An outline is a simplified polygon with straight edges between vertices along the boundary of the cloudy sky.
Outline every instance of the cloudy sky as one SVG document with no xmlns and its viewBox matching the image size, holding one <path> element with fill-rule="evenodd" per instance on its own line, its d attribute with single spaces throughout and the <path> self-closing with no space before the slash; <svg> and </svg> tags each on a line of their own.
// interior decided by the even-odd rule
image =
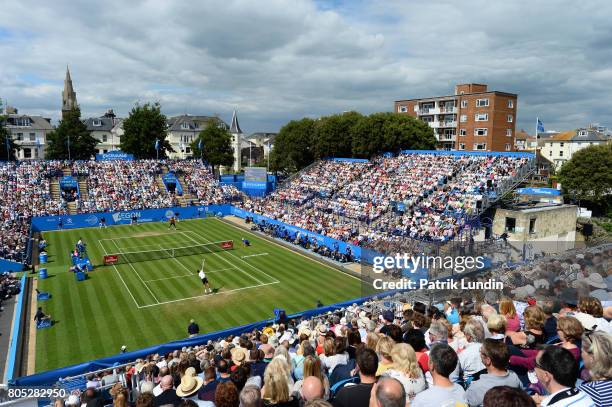
<svg viewBox="0 0 612 407">
<path fill-rule="evenodd" d="M 536 115 L 542 118 L 547 129 L 570 129 L 595 121 L 612 127 L 612 3 L 608 0 L 571 1 L 567 0 L 459 1 L 264 0 L 174 1 L 167 0 L 103 1 L 55 0 L 51 2 L 24 0 L 0 0 L 0 98 L 24 112 L 59 118 L 65 66 L 69 64 L 78 100 L 84 116 L 98 116 L 110 107 L 124 117 L 136 102 L 160 101 L 166 115 L 185 113 L 209 115 L 218 114 L 228 122 L 235 107 L 244 132 L 277 131 L 288 120 L 353 110 L 365 113 L 393 110 L 393 100 L 451 94 L 455 83 L 469 82 L 488 83 L 491 89 L 518 93 L 518 126 L 533 132 Z"/>
</svg>

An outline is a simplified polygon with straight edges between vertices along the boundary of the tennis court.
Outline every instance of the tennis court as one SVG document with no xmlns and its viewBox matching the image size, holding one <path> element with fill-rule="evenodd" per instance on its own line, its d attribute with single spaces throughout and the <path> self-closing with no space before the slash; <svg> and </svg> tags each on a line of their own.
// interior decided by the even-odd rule
<svg viewBox="0 0 612 407">
<path fill-rule="evenodd" d="M 279 281 L 249 262 L 249 258 L 270 254 L 255 251 L 250 255 L 238 256 L 229 249 L 222 249 L 222 245 L 227 242 L 231 242 L 235 245 L 243 243 L 230 241 L 213 242 L 202 234 L 190 230 L 184 231 L 160 231 L 137 237 L 122 237 L 99 239 L 98 242 L 105 255 L 114 254 L 127 258 L 126 263 L 111 266 L 118 275 L 135 304 L 139 308 L 151 307 L 174 302 L 184 301 L 201 297 L 255 288 L 279 283 Z M 203 285 L 197 273 L 203 265 L 214 293 L 204 294 Z M 171 286 L 168 280 L 174 280 L 175 284 Z M 160 259 L 147 261 L 147 257 Z"/>
<path fill-rule="evenodd" d="M 363 296 L 360 279 L 283 246 L 216 218 L 183 220 L 177 224 L 178 230 L 168 229 L 168 222 L 157 222 L 99 228 L 91 228 L 44 232 L 43 236 L 48 242 L 48 278 L 37 282 L 39 290 L 52 294 L 51 300 L 39 304 L 56 322 L 52 328 L 36 331 L 36 370 L 40 371 L 115 354 L 124 345 L 133 350 L 186 337 L 186 327 L 192 318 L 198 322 L 202 333 L 220 330 L 273 317 L 275 308 L 282 306 L 289 314 L 314 308 L 318 301 L 329 304 Z M 85 281 L 78 281 L 68 269 L 72 263 L 70 254 L 79 238 L 87 245 L 87 253 L 94 266 Z M 205 295 L 203 284 L 197 274 L 203 260 L 213 293 Z M 133 262 L 104 266 L 104 255 L 115 254 Z M 233 250 L 223 250 L 218 242 L 233 241 Z M 242 237 L 251 240 L 251 247 L 242 247 Z"/>
</svg>

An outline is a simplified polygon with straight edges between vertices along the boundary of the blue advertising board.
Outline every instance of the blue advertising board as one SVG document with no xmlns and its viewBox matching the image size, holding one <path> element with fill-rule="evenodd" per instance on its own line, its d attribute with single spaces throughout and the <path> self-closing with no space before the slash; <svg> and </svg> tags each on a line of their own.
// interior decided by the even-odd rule
<svg viewBox="0 0 612 407">
<path fill-rule="evenodd" d="M 59 182 L 61 190 L 62 189 L 76 189 L 78 186 L 78 182 L 74 177 L 70 176 L 65 176 L 61 178 Z"/>
<path fill-rule="evenodd" d="M 133 154 L 129 154 L 121 151 L 120 150 L 116 150 L 114 151 L 110 151 L 106 153 L 96 154 L 96 160 L 99 161 L 104 161 L 119 160 L 130 161 L 134 160 L 134 158 Z"/>
<path fill-rule="evenodd" d="M 516 190 L 516 193 L 523 195 L 532 195 L 553 196 L 560 196 L 562 192 L 558 190 L 553 188 L 542 188 L 532 187 L 530 188 L 520 188 Z"/>
<path fill-rule="evenodd" d="M 175 191 L 178 195 L 182 195 L 183 194 L 183 190 L 182 186 L 179 181 L 174 172 L 168 172 L 167 174 L 163 175 L 162 179 L 167 191 L 169 191 L 169 184 L 174 184 L 175 186 Z"/>
<path fill-rule="evenodd" d="M 339 251 L 345 254 L 349 246 L 352 254 L 358 262 L 361 257 L 361 247 L 357 246 L 325 236 L 272 219 L 262 215 L 252 213 L 236 207 L 232 207 L 231 212 L 232 215 L 242 218 L 251 217 L 257 223 L 264 221 L 269 224 L 282 226 L 292 237 L 299 233 L 308 238 L 312 242 L 316 241 L 320 245 L 324 245 L 332 249 L 337 246 Z"/>
<path fill-rule="evenodd" d="M 68 215 L 61 215 L 41 217 L 36 217 L 32 219 L 32 227 L 34 231 L 47 231 L 60 229 L 60 219 L 61 221 L 61 229 L 69 229 L 95 227 L 99 224 L 103 217 L 107 226 L 129 224 L 133 215 L 137 217 L 139 223 L 157 222 L 164 221 L 177 214 L 180 219 L 202 218 L 208 216 L 209 213 L 225 215 L 229 215 L 231 211 L 231 205 L 223 205 L 197 206 L 134 210 L 130 211 L 104 212 L 86 214 Z"/>
</svg>

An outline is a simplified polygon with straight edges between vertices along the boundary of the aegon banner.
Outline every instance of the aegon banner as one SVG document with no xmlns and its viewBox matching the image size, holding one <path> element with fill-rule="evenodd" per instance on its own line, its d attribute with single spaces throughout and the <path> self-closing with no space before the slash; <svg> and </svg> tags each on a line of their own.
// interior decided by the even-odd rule
<svg viewBox="0 0 612 407">
<path fill-rule="evenodd" d="M 128 211 L 104 212 L 85 214 L 38 217 L 32 218 L 32 229 L 35 231 L 45 231 L 61 229 L 87 228 L 98 226 L 101 222 L 103 218 L 106 226 L 130 224 L 132 216 L 136 216 L 138 222 L 142 223 L 166 221 L 177 213 L 179 219 L 203 218 L 208 216 L 221 214 L 222 216 L 229 215 L 231 211 L 231 205 L 211 205 L 205 206 L 176 207 L 156 209 L 148 209 Z"/>
<path fill-rule="evenodd" d="M 121 151 L 119 150 L 114 150 L 116 151 L 111 151 L 106 153 L 96 154 L 96 160 L 100 161 L 117 160 L 122 160 L 129 161 L 134 160 L 134 158 L 133 154 L 129 154 Z"/>
</svg>

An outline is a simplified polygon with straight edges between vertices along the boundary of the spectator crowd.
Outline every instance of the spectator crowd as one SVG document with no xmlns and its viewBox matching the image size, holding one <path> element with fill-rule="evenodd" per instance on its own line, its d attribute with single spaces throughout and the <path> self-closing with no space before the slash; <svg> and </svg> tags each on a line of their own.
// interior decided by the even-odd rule
<svg viewBox="0 0 612 407">
<path fill-rule="evenodd" d="M 187 191 L 198 199 L 189 203 L 202 205 L 227 203 L 241 196 L 239 192 L 234 186 L 221 186 L 208 167 L 197 160 L 174 161 L 170 160 L 138 160 L 134 161 L 27 161 L 16 163 L 0 163 L 0 258 L 25 263 L 31 217 L 68 214 L 68 202 L 75 202 L 77 213 L 82 213 L 157 208 L 179 206 L 180 202 L 175 193 L 165 190 L 159 179 L 165 171 L 173 171 L 179 176 L 184 176 Z M 56 200 L 51 193 L 51 184 L 64 175 L 64 169 L 68 169 L 72 176 L 86 180 L 87 193 L 80 197 L 74 188 L 69 191 L 61 191 Z"/>
<path fill-rule="evenodd" d="M 82 389 L 59 403 L 70 405 L 86 404 L 147 407 L 171 404 L 175 406 L 332 406 L 336 407 L 471 406 L 612 406 L 612 304 L 590 296 L 550 300 L 536 294 L 525 302 L 488 292 L 475 292 L 472 297 L 449 297 L 445 301 L 428 304 L 397 295 L 391 299 L 356 304 L 307 319 L 282 319 L 262 329 L 223 338 L 163 355 L 150 355 L 125 366 L 90 376 Z"/>
<path fill-rule="evenodd" d="M 396 157 L 379 157 L 367 162 L 343 161 L 321 161 L 300 173 L 276 191 L 263 200 L 248 200 L 243 203 L 243 209 L 336 239 L 359 245 L 370 245 L 380 241 L 395 241 L 407 238 L 440 242 L 447 241 L 460 234 L 466 224 L 465 219 L 476 212 L 482 206 L 484 197 L 495 197 L 498 188 L 505 182 L 517 178 L 521 167 L 528 163 L 526 158 L 499 156 L 477 156 L 414 154 L 401 154 Z"/>
</svg>

